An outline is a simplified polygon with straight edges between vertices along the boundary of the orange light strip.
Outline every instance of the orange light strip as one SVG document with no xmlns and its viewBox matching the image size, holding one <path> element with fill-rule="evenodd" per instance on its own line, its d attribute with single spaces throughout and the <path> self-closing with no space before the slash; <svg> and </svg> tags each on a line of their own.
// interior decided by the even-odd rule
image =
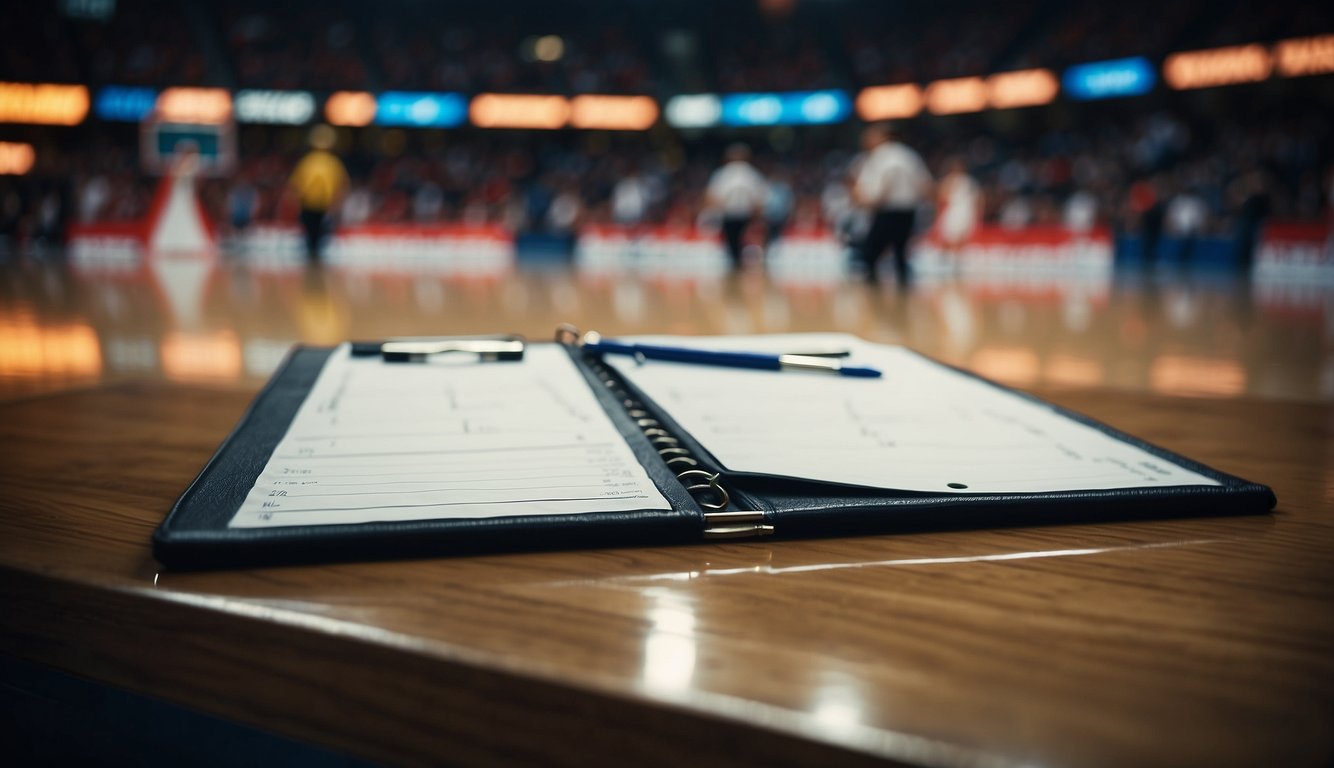
<svg viewBox="0 0 1334 768">
<path fill-rule="evenodd" d="M 242 356 L 240 343 L 236 335 L 229 329 L 211 333 L 191 334 L 180 332 L 171 332 L 164 337 L 160 345 L 160 350 L 163 372 L 169 379 L 185 381 L 227 381 L 239 379 L 242 373 Z"/>
<path fill-rule="evenodd" d="M 35 151 L 32 144 L 12 142 L 0 142 L 0 175 L 23 175 L 29 172 L 35 164 Z"/>
<path fill-rule="evenodd" d="M 648 129 L 656 122 L 659 112 L 657 104 L 651 97 L 643 96 L 580 95 L 573 98 L 570 103 L 570 125 L 575 128 L 588 129 L 641 131 Z"/>
<path fill-rule="evenodd" d="M 1171 89 L 1182 90 L 1261 81 L 1269 77 L 1273 64 L 1269 51 L 1262 44 L 1247 45 L 1179 53 L 1168 56 L 1163 65 L 1163 80 Z"/>
<path fill-rule="evenodd" d="M 922 89 L 915 83 L 864 88 L 858 96 L 855 104 L 858 115 L 864 120 L 872 121 L 910 118 L 920 113 L 924 103 Z"/>
<path fill-rule="evenodd" d="M 47 376 L 98 376 L 102 370 L 102 359 L 98 338 L 92 327 L 85 324 L 39 325 L 35 317 L 21 312 L 18 316 L 0 316 L 0 376 L 38 377 Z"/>
<path fill-rule="evenodd" d="M 486 128 L 513 128 L 551 130 L 564 127 L 570 118 L 571 105 L 569 100 L 561 96 L 532 95 L 481 94 L 473 99 L 470 106 L 470 119 L 475 126 Z"/>
<path fill-rule="evenodd" d="M 44 124 L 49 125 L 77 125 L 86 118 L 90 106 L 90 97 L 87 87 L 80 85 L 64 85 L 0 82 L 0 123 Z"/>
<path fill-rule="evenodd" d="M 221 124 L 230 120 L 232 113 L 232 98 L 229 90 L 218 88 L 198 88 L 176 87 L 166 89 L 159 94 L 156 103 L 156 114 L 163 121 L 193 124 Z"/>
<path fill-rule="evenodd" d="M 1037 381 L 1040 367 L 1039 357 L 1033 350 L 1016 347 L 985 347 L 975 350 L 969 361 L 970 367 L 985 376 L 1007 383 L 1021 386 L 1030 385 Z"/>
<path fill-rule="evenodd" d="M 980 77 L 964 77 L 934 81 L 927 86 L 925 93 L 925 101 L 927 110 L 936 115 L 945 115 L 980 111 L 988 105 L 988 89 L 985 81 Z"/>
<path fill-rule="evenodd" d="M 1284 40 L 1276 44 L 1274 50 L 1275 65 L 1279 75 L 1286 77 L 1290 77 L 1334 73 L 1334 34 L 1321 36 Z"/>
<path fill-rule="evenodd" d="M 1104 383 L 1104 372 L 1101 363 L 1093 359 L 1055 353 L 1048 362 L 1042 378 L 1045 382 L 1067 386 L 1090 387 Z"/>
<path fill-rule="evenodd" d="M 1238 362 L 1232 360 L 1176 355 L 1160 355 L 1151 364 L 1149 375 L 1151 389 L 1157 393 L 1182 396 L 1205 396 L 1224 397 L 1237 396 L 1244 393 L 1247 381 L 1246 372 Z"/>
<path fill-rule="evenodd" d="M 1058 80 L 1051 70 L 1042 68 L 994 74 L 986 79 L 989 103 L 992 108 L 1001 109 L 1043 105 L 1048 104 L 1055 100 L 1060 88 Z"/>
<path fill-rule="evenodd" d="M 325 106 L 325 116 L 330 125 L 356 127 L 368 126 L 373 120 L 377 111 L 377 101 L 372 93 L 361 91 L 339 91 L 330 95 Z"/>
</svg>

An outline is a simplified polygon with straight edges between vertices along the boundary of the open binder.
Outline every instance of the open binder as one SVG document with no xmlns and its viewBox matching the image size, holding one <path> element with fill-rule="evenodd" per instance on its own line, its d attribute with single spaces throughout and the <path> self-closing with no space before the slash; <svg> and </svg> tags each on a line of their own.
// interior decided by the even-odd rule
<svg viewBox="0 0 1334 768">
<path fill-rule="evenodd" d="M 1000 526 L 1204 515 L 1257 514 L 1271 511 L 1276 501 L 1271 489 L 1218 471 L 1031 396 L 914 355 L 937 376 L 1015 399 L 1016 407 L 1036 407 L 1062 429 L 1087 430 L 1123 450 L 1141 452 L 1193 481 L 1189 484 L 1136 483 L 1081 489 L 1075 479 L 1058 488 L 974 489 L 955 483 L 939 489 L 894 489 L 750 466 L 728 466 L 742 463 L 730 445 L 687 430 L 679 418 L 688 415 L 649 394 L 633 360 L 615 361 L 584 352 L 572 336 L 559 343 L 531 347 L 548 357 L 560 350 L 642 473 L 653 500 L 636 509 L 632 496 L 613 500 L 601 511 L 580 511 L 577 500 L 559 499 L 561 508 L 523 503 L 481 516 L 435 515 L 429 510 L 449 506 L 431 503 L 413 519 L 396 519 L 379 510 L 355 522 L 336 516 L 305 525 L 303 515 L 289 515 L 287 524 L 272 525 L 263 507 L 286 499 L 261 503 L 255 496 L 279 459 L 276 454 L 326 367 L 338 359 L 339 349 L 296 347 L 154 534 L 154 556 L 170 568 L 201 568 L 356 559 L 394 558 L 511 550 L 680 543 L 765 536 L 777 538 L 839 535 L 966 526 Z M 820 375 L 755 372 L 747 399 L 756 414 L 764 413 L 766 377 Z M 724 381 L 714 369 L 699 366 L 689 374 L 698 382 Z M 348 453 L 336 466 L 355 469 L 358 454 Z M 483 484 L 499 492 L 503 479 Z M 515 363 L 485 363 L 500 368 Z"/>
</svg>

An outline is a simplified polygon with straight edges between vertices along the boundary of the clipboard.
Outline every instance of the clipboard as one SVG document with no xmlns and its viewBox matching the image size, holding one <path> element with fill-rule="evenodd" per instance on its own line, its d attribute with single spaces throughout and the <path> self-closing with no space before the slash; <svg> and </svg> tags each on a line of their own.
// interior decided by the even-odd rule
<svg viewBox="0 0 1334 768">
<path fill-rule="evenodd" d="M 555 515 L 535 514 L 520 508 L 505 516 L 246 528 L 228 526 L 306 401 L 334 348 L 296 346 L 152 536 L 154 556 L 169 569 L 195 569 L 351 560 L 406 558 L 547 549 L 680 544 L 728 539 L 820 537 L 971 527 L 996 527 L 1154 518 L 1268 513 L 1277 502 L 1272 489 L 1216 470 L 1086 417 L 964 371 L 932 362 L 943 369 L 1051 409 L 1063 417 L 1218 483 L 1202 485 L 1004 493 L 936 493 L 893 490 L 728 471 L 700 440 L 683 427 L 671 413 L 598 356 L 585 352 L 565 334 L 562 348 L 618 434 L 671 508 Z"/>
</svg>

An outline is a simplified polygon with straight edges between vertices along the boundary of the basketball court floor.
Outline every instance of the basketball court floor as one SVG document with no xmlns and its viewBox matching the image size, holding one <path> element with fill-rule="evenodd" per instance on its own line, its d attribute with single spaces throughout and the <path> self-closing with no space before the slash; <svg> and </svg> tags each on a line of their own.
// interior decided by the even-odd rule
<svg viewBox="0 0 1334 768">
<path fill-rule="evenodd" d="M 1098 275 L 1024 274 L 943 276 L 921 281 L 908 292 L 869 288 L 852 278 L 811 282 L 773 279 L 760 267 L 734 275 L 591 275 L 571 265 L 519 261 L 510 272 L 468 278 L 397 267 L 392 270 L 275 268 L 240 257 L 178 257 L 91 266 L 60 257 L 12 259 L 0 263 L 0 397 L 17 397 L 106 382 L 158 379 L 257 389 L 294 343 L 319 344 L 407 335 L 453 335 L 507 332 L 545 340 L 561 322 L 607 334 L 740 334 L 833 331 L 906 346 L 1019 388 L 1105 388 L 1197 397 L 1334 401 L 1334 288 L 1303 282 L 1248 281 L 1226 272 L 1114 271 Z"/>
</svg>

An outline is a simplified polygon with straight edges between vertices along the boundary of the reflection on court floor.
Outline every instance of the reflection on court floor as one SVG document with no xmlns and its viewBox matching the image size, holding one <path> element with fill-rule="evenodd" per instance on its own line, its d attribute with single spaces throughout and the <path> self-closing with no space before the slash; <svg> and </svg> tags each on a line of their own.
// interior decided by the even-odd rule
<svg viewBox="0 0 1334 768">
<path fill-rule="evenodd" d="M 770 261 L 731 274 L 722 258 L 705 250 L 681 257 L 650 244 L 563 263 L 532 265 L 497 247 L 454 248 L 447 263 L 483 267 L 442 269 L 440 260 L 405 251 L 400 258 L 335 260 L 318 272 L 262 251 L 144 256 L 113 247 L 72 252 L 67 259 L 11 261 L 0 266 L 0 396 L 107 380 L 154 378 L 253 386 L 270 374 L 293 343 L 333 344 L 345 339 L 405 335 L 516 332 L 544 340 L 558 323 L 570 322 L 608 334 L 654 333 L 713 334 L 819 331 L 850 332 L 875 341 L 902 344 L 1020 387 L 1105 387 L 1197 396 L 1334 400 L 1334 290 L 1317 282 L 1273 279 L 1242 280 L 1230 274 L 1198 271 L 1120 272 L 1086 259 L 1062 269 L 1048 263 L 1019 268 L 922 269 L 911 292 L 867 289 L 844 252 L 805 243 L 806 251 L 772 252 Z"/>
</svg>

